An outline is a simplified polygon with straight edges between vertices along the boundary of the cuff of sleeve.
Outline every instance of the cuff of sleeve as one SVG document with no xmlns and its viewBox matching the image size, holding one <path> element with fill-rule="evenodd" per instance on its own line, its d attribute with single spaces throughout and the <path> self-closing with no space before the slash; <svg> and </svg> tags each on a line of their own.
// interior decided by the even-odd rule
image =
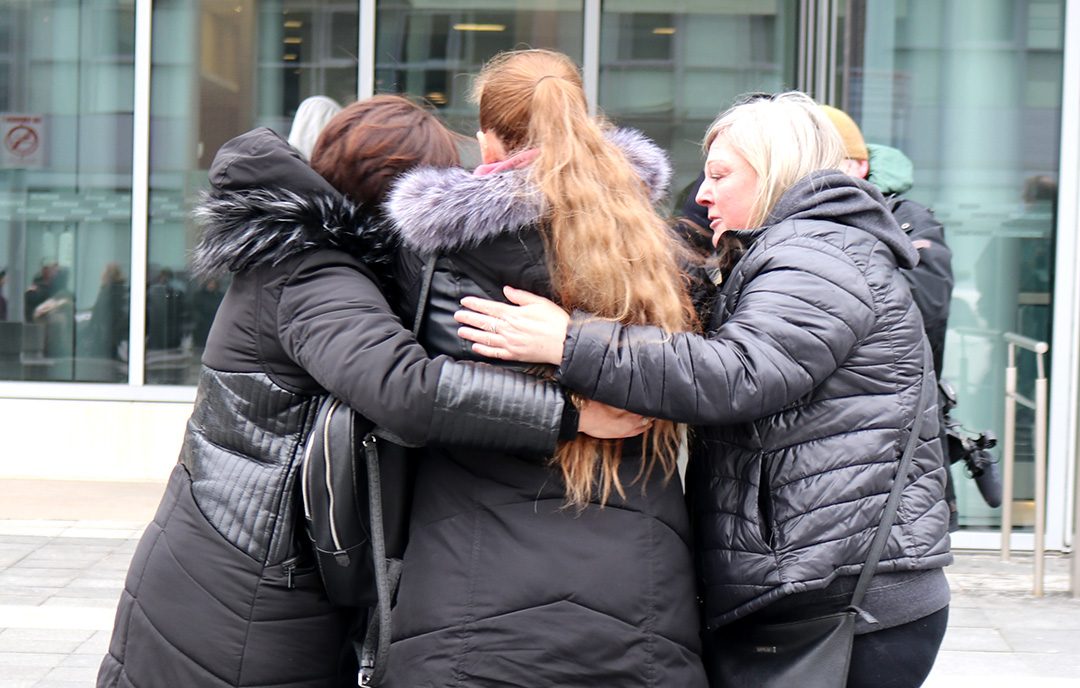
<svg viewBox="0 0 1080 688">
<path fill-rule="evenodd" d="M 564 403 L 558 438 L 558 442 L 571 441 L 577 437 L 580 415 L 578 410 L 572 401 L 567 391 L 564 389 L 562 394 Z"/>
</svg>

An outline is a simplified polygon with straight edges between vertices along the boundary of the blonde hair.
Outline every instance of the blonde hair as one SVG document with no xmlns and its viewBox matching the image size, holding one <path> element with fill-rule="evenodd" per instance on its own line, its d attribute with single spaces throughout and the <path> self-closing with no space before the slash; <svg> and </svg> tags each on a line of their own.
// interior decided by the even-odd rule
<svg viewBox="0 0 1080 688">
<path fill-rule="evenodd" d="M 838 168 L 847 156 L 839 132 L 814 100 L 802 92 L 792 91 L 769 96 L 756 97 L 734 105 L 719 116 L 708 128 L 704 143 L 705 153 L 720 135 L 746 160 L 758 176 L 758 190 L 752 206 L 749 224 L 751 228 L 763 226 L 780 197 L 797 181 L 817 170 Z"/>
<path fill-rule="evenodd" d="M 605 121 L 589 116 L 580 76 L 574 63 L 563 54 L 545 50 L 527 50 L 504 53 L 487 63 L 475 82 L 473 96 L 479 106 L 480 129 L 495 134 L 510 154 L 535 147 L 539 152 L 529 171 L 545 199 L 543 232 L 556 299 L 564 306 L 579 309 L 622 324 L 655 324 L 668 333 L 685 330 L 692 322 L 692 311 L 683 285 L 673 236 L 650 202 L 649 191 L 618 148 L 604 137 Z M 617 472 L 623 443 L 581 436 L 560 446 L 554 458 L 563 475 L 568 503 L 583 508 L 594 496 L 598 471 L 600 502 L 605 503 L 613 490 L 626 497 Z M 675 473 L 679 427 L 670 421 L 656 421 L 645 437 L 642 468 L 635 481 L 650 474 L 658 461 L 667 480 Z"/>
</svg>

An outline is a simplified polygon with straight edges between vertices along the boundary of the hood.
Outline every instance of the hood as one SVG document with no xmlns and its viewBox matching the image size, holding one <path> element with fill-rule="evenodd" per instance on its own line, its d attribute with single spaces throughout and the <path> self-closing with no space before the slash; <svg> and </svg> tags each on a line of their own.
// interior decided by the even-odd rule
<svg viewBox="0 0 1080 688">
<path fill-rule="evenodd" d="M 884 205 L 884 199 L 876 187 L 866 181 L 851 177 L 837 170 L 823 170 L 808 175 L 794 184 L 781 196 L 766 222 L 766 228 L 787 220 L 812 220 L 829 222 L 867 232 L 890 248 L 901 268 L 910 269 L 918 263 L 918 254 L 910 240 Z M 756 234 L 763 230 L 752 230 Z"/>
<path fill-rule="evenodd" d="M 275 265 L 287 258 L 305 251 L 321 248 L 339 249 L 359 257 L 372 268 L 390 265 L 393 249 L 392 235 L 374 221 L 370 210 L 349 201 L 308 165 L 297 152 L 271 129 L 256 129 L 229 141 L 219 150 L 209 171 L 211 190 L 204 192 L 192 215 L 204 232 L 192 255 L 192 271 L 201 278 L 228 272 L 242 272 L 264 265 Z"/>
<path fill-rule="evenodd" d="M 878 144 L 868 144 L 869 156 L 869 170 L 868 181 L 878 187 L 884 195 L 906 193 L 913 185 L 913 163 L 904 153 L 895 148 Z"/>
<path fill-rule="evenodd" d="M 499 234 L 535 224 L 544 216 L 544 198 L 531 179 L 528 167 L 480 176 L 460 168 L 419 168 L 404 175 L 394 186 L 385 205 L 385 212 L 402 242 L 415 252 L 426 253 L 467 248 Z M 617 129 L 607 133 L 608 139 L 619 147 L 650 192 L 650 199 L 656 204 L 666 196 L 671 177 L 671 167 L 665 152 L 639 132 L 627 129 Z"/>
</svg>

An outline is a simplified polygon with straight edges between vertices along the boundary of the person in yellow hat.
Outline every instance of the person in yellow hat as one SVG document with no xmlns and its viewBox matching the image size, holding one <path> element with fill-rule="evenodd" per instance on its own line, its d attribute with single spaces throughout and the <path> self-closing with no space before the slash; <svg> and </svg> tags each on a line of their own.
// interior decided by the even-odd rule
<svg viewBox="0 0 1080 688">
<path fill-rule="evenodd" d="M 840 169 L 851 176 L 868 180 L 880 189 L 885 198 L 887 206 L 919 252 L 919 264 L 913 268 L 903 271 L 924 321 L 925 331 L 933 353 L 934 366 L 938 379 L 942 379 L 943 354 L 949 309 L 954 281 L 951 265 L 951 251 L 945 241 L 943 226 L 930 209 L 902 195 L 913 186 L 913 166 L 911 160 L 898 149 L 878 144 L 867 144 L 859 127 L 847 113 L 832 106 L 822 105 L 822 109 L 841 135 L 847 156 Z M 964 460 L 988 503 L 994 507 L 993 488 L 988 495 L 983 485 L 987 482 L 992 487 L 996 480 L 996 467 L 990 463 L 973 466 L 962 441 L 953 441 L 947 428 L 957 425 L 947 417 L 943 419 L 944 441 L 951 463 Z M 951 470 L 948 477 L 946 494 L 950 510 L 950 532 L 958 529 L 958 510 Z M 955 397 L 942 406 L 943 411 L 955 404 Z"/>
</svg>

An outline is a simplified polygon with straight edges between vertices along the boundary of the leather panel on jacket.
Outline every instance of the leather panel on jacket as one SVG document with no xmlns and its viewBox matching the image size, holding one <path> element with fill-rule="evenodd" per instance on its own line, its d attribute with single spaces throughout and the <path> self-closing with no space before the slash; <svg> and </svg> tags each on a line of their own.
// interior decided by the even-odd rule
<svg viewBox="0 0 1080 688">
<path fill-rule="evenodd" d="M 302 443 L 309 431 L 318 397 L 295 394 L 282 389 L 262 373 L 227 373 L 203 367 L 198 395 L 179 460 L 192 475 L 192 488 L 196 501 L 208 520 L 227 540 L 259 562 L 274 562 L 286 557 L 294 523 L 278 523 L 282 514 L 295 514 L 295 484 Z"/>
</svg>

